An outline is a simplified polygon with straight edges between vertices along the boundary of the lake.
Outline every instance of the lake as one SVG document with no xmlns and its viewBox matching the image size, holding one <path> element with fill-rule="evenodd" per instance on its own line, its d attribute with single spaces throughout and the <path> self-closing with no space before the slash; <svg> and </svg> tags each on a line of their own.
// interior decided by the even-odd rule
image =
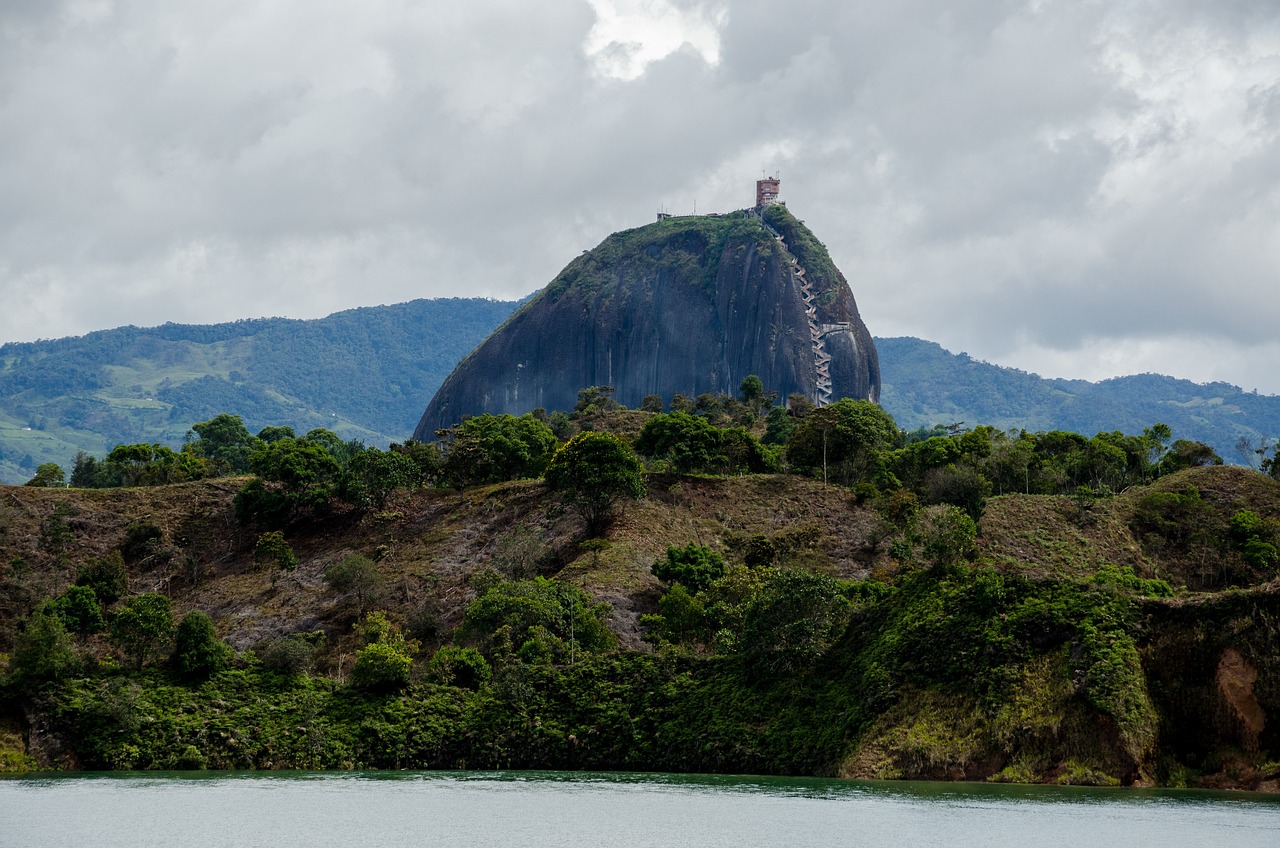
<svg viewBox="0 0 1280 848">
<path fill-rule="evenodd" d="M 289 846 L 520 846 L 526 848 L 561 846 L 662 846 L 708 848 L 715 846 L 1064 846 L 1230 846 L 1280 846 L 1280 797 L 1185 791 L 894 782 L 859 782 L 792 778 L 532 772 L 146 773 L 29 776 L 0 778 L 0 845 L 25 848 L 199 846 L 282 848 Z"/>
</svg>

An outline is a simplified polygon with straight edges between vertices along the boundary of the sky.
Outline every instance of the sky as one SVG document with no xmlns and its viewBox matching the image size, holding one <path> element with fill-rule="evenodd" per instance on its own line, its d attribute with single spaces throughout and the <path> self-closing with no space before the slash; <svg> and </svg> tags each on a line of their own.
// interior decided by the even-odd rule
<svg viewBox="0 0 1280 848">
<path fill-rule="evenodd" d="M 916 335 L 988 361 L 1046 375 L 1092 379 L 1151 371 L 1280 394 L 1280 5 L 1273 0 L 969 0 L 796 0 L 473 0 L 451 3 L 404 0 L 3 0 L 0 4 L 0 342 L 52 338 L 127 324 L 208 323 L 260 316 L 319 317 L 341 309 L 444 296 L 518 298 L 548 283 L 568 261 L 612 232 L 652 222 L 655 212 L 731 211 L 754 203 L 754 180 L 778 172 L 787 206 L 830 248 L 874 336 Z"/>
</svg>

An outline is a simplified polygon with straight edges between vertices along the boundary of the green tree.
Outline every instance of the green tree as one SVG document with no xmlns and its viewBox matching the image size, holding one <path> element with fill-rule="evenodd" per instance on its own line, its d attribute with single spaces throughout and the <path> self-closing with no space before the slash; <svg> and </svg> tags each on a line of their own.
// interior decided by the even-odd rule
<svg viewBox="0 0 1280 848">
<path fill-rule="evenodd" d="M 288 678 L 297 678 L 307 675 L 312 667 L 316 650 L 316 646 L 305 638 L 295 635 L 273 638 L 263 644 L 258 651 L 265 667 L 274 672 Z"/>
<path fill-rule="evenodd" d="M 294 571 L 297 567 L 298 561 L 291 547 L 286 541 L 282 532 L 278 531 L 270 531 L 260 535 L 256 543 L 254 553 L 254 562 L 262 565 L 273 566 L 284 571 Z"/>
<path fill-rule="evenodd" d="M 743 625 L 741 648 L 748 662 L 758 674 L 788 674 L 800 671 L 812 665 L 839 635 L 848 617 L 849 604 L 840 591 L 839 584 L 832 578 L 797 569 L 788 569 L 776 573 L 747 605 Z"/>
<path fill-rule="evenodd" d="M 16 639 L 10 665 L 12 672 L 21 680 L 39 681 L 59 679 L 75 673 L 81 667 L 72 640 L 60 616 L 39 609 L 28 618 L 22 631 Z"/>
<path fill-rule="evenodd" d="M 973 520 L 963 509 L 948 504 L 929 515 L 928 525 L 923 534 L 923 549 L 925 555 L 933 565 L 940 567 L 951 566 L 973 555 L 977 531 L 977 526 Z"/>
<path fill-rule="evenodd" d="M 202 458 L 190 453 L 179 453 L 161 444 L 143 444 L 117 445 L 107 456 L 106 463 L 113 468 L 124 486 L 134 487 L 163 485 L 201 479 L 209 474 L 207 462 Z"/>
<path fill-rule="evenodd" d="M 250 455 L 250 466 L 253 472 L 265 480 L 281 483 L 293 505 L 317 505 L 328 501 L 340 470 L 338 463 L 322 443 L 305 439 L 292 439 L 284 438 L 265 444 Z"/>
<path fill-rule="evenodd" d="M 185 448 L 196 455 L 210 459 L 217 468 L 225 473 L 245 473 L 249 471 L 251 453 L 263 445 L 263 441 L 251 435 L 245 426 L 240 416 L 222 413 L 207 421 L 193 424 L 187 438 L 195 437 L 193 441 L 189 441 Z"/>
<path fill-rule="evenodd" d="M 87 586 L 71 586 L 60 596 L 47 604 L 47 612 L 58 617 L 69 631 L 81 634 L 91 634 L 105 629 L 105 620 L 93 589 Z"/>
<path fill-rule="evenodd" d="M 620 406 L 613 397 L 615 390 L 612 386 L 594 386 L 579 390 L 577 402 L 574 409 L 575 416 L 590 416 L 614 410 Z"/>
<path fill-rule="evenodd" d="M 110 632 L 112 640 L 131 661 L 135 669 L 140 670 L 147 662 L 163 653 L 174 636 L 174 628 L 171 604 L 166 596 L 155 593 L 145 593 L 133 598 L 115 614 L 111 621 Z"/>
<path fill-rule="evenodd" d="M 680 583 L 693 593 L 706 589 L 710 584 L 723 576 L 726 570 L 726 564 L 723 557 L 714 549 L 692 543 L 682 548 L 669 547 L 664 559 L 656 561 L 651 567 L 651 572 L 660 580 L 667 583 Z"/>
<path fill-rule="evenodd" d="M 460 633 L 465 638 L 486 648 L 494 647 L 495 638 L 509 638 L 512 648 L 519 650 L 532 641 L 538 653 L 549 653 L 555 658 L 572 660 L 579 652 L 598 653 L 616 647 L 616 638 L 606 624 L 612 609 L 607 605 L 594 603 L 579 588 L 540 577 L 531 580 L 501 581 L 488 588 L 467 607 Z"/>
<path fill-rule="evenodd" d="M 268 426 L 261 429 L 256 437 L 264 443 L 270 443 L 284 439 L 296 439 L 296 433 L 293 427 L 287 426 Z"/>
<path fill-rule="evenodd" d="M 23 485 L 31 487 L 49 487 L 60 488 L 65 486 L 65 473 L 61 467 L 55 463 L 44 463 L 38 466 L 36 474 Z"/>
<path fill-rule="evenodd" d="M 739 398 L 743 404 L 749 408 L 757 417 L 769 410 L 777 396 L 776 392 L 767 392 L 762 380 L 757 375 L 750 375 L 742 380 L 739 389 Z"/>
<path fill-rule="evenodd" d="M 1170 474 L 1186 468 L 1219 465 L 1223 465 L 1223 460 L 1210 446 L 1198 441 L 1178 439 L 1174 441 L 1165 454 L 1161 457 L 1158 467 L 1158 473 L 1162 475 Z"/>
<path fill-rule="evenodd" d="M 414 487 L 420 478 L 419 468 L 410 457 L 395 451 L 383 451 L 371 448 L 351 458 L 343 472 L 339 492 L 343 499 L 357 506 L 383 508 L 391 494 L 397 489 Z"/>
<path fill-rule="evenodd" d="M 655 415 L 646 421 L 634 445 L 635 450 L 644 456 L 666 462 L 673 472 L 687 474 L 695 471 L 716 472 L 723 470 L 728 461 L 723 452 L 722 432 L 703 418 L 676 411 L 672 413 Z"/>
<path fill-rule="evenodd" d="M 482 415 L 473 417 L 440 433 L 444 447 L 442 477 L 447 484 L 459 488 L 475 485 L 540 476 L 556 448 L 556 438 L 550 427 L 530 414 L 517 417 L 509 415 Z"/>
<path fill-rule="evenodd" d="M 172 664 L 180 675 L 189 679 L 204 679 L 226 667 L 232 655 L 230 646 L 218 639 L 213 623 L 207 614 L 199 611 L 192 611 L 185 614 L 177 626 Z"/>
<path fill-rule="evenodd" d="M 610 433 L 584 432 L 574 437 L 557 451 L 546 469 L 545 480 L 548 488 L 561 494 L 565 501 L 579 511 L 586 523 L 588 532 L 594 535 L 603 529 L 615 515 L 619 504 L 624 498 L 637 499 L 643 496 L 642 466 L 629 446 L 620 438 Z"/>
<path fill-rule="evenodd" d="M 794 467 L 819 475 L 824 479 L 846 485 L 864 481 L 875 482 L 884 475 L 889 451 L 894 448 L 898 438 L 898 432 L 891 416 L 877 405 L 868 401 L 845 399 L 828 406 L 816 409 L 802 417 L 787 446 L 787 458 Z"/>
<path fill-rule="evenodd" d="M 386 588 L 386 583 L 373 560 L 363 555 L 353 555 L 328 567 L 324 574 L 324 580 L 333 590 L 341 594 L 349 594 L 355 602 L 358 614 L 362 614 L 382 597 Z"/>
</svg>

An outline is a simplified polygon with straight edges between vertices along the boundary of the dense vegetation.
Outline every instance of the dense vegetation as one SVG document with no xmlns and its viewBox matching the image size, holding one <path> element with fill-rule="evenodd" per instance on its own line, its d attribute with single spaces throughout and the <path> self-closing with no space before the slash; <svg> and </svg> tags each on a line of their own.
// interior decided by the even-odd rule
<svg viewBox="0 0 1280 848">
<path fill-rule="evenodd" d="M 787 410 L 750 378 L 737 396 L 646 398 L 643 410 L 620 409 L 606 387 L 585 389 L 572 413 L 476 417 L 440 433 L 438 443 L 371 448 L 328 431 L 269 426 L 252 435 L 240 417 L 223 413 L 197 423 L 181 451 L 129 444 L 75 462 L 66 490 L 57 467 L 0 508 L 0 649 L 10 652 L 0 702 L 30 736 L 29 748 L 0 752 L 8 767 L 160 768 L 548 767 L 690 770 L 1104 783 L 1153 781 L 1258 787 L 1280 778 L 1280 737 L 1258 714 L 1280 708 L 1279 484 L 1260 472 L 1222 468 L 1213 450 L 1153 423 L 1136 434 L 949 428 L 903 432 L 882 408 L 848 399 L 818 410 L 795 398 Z M 138 501 L 112 530 L 99 524 L 126 498 Z M 164 504 L 192 499 L 170 517 Z"/>
<path fill-rule="evenodd" d="M 117 443 L 156 442 L 176 449 L 190 424 L 233 409 L 256 429 L 270 425 L 293 426 L 305 431 L 321 427 L 380 446 L 407 437 L 437 387 L 457 363 L 516 307 L 516 303 L 475 299 L 436 299 L 344 311 L 319 320 L 259 319 L 212 325 L 165 325 L 153 328 L 123 327 L 72 338 L 0 345 L 0 481 L 19 483 L 45 462 L 62 463 L 79 450 L 99 454 Z"/>
<path fill-rule="evenodd" d="M 126 327 L 65 339 L 0 345 L 0 481 L 17 484 L 31 478 L 43 463 L 67 464 L 77 451 L 100 455 L 116 444 L 158 443 L 176 451 L 190 424 L 232 409 L 255 431 L 266 426 L 292 426 L 302 433 L 319 427 L 381 448 L 410 434 L 429 399 L 455 365 L 519 304 L 484 300 L 421 300 L 410 303 L 353 310 L 314 321 L 266 319 L 205 326 Z M 1062 430 L 1088 434 L 1106 429 L 1137 433 L 1157 420 L 1169 424 L 1181 438 L 1205 442 L 1229 463 L 1257 462 L 1255 450 L 1279 436 L 1280 400 L 1220 383 L 1201 385 L 1154 374 L 1099 382 L 1053 380 L 972 360 L 916 338 L 877 339 L 883 383 L 881 404 L 905 430 L 957 422 L 1039 431 Z M 796 242 L 807 267 L 825 267 L 825 254 Z"/>
</svg>

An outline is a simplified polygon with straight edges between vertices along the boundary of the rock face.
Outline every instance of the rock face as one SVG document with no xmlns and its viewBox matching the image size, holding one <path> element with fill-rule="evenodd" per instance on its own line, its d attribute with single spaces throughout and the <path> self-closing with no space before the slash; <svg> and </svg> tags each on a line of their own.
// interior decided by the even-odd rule
<svg viewBox="0 0 1280 848">
<path fill-rule="evenodd" d="M 573 409 L 581 387 L 613 385 L 618 402 L 637 407 L 644 395 L 657 394 L 668 402 L 673 394 L 736 393 L 742 378 L 754 374 L 781 397 L 798 392 L 820 403 L 848 397 L 879 400 L 880 378 L 877 353 L 845 278 L 833 264 L 823 244 L 781 205 L 720 215 L 679 217 L 612 235 L 593 250 L 583 253 L 460 363 L 435 394 L 414 433 L 415 440 L 432 440 L 436 431 L 471 415 Z"/>
</svg>

